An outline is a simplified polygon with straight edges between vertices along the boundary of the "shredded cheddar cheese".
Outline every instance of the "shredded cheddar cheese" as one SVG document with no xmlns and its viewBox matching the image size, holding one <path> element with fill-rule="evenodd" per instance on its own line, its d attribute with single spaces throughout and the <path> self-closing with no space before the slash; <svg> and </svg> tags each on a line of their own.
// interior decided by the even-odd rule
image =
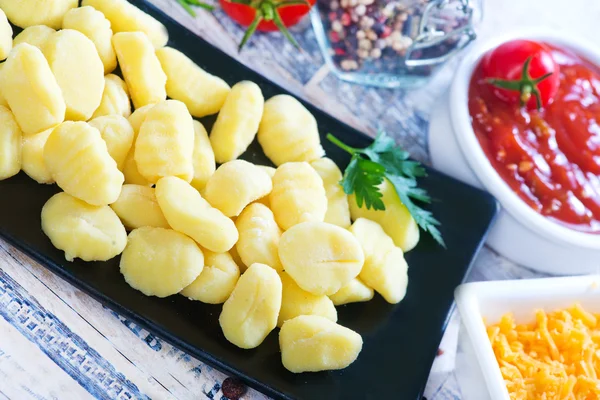
<svg viewBox="0 0 600 400">
<path fill-rule="evenodd" d="M 487 327 L 487 333 L 507 387 L 511 400 L 600 400 L 600 314 L 595 315 L 585 310 L 578 304 L 568 309 L 556 311 L 548 314 L 541 310 L 536 311 L 534 323 L 517 325 L 511 313 L 503 316 L 498 324 Z"/>
</svg>

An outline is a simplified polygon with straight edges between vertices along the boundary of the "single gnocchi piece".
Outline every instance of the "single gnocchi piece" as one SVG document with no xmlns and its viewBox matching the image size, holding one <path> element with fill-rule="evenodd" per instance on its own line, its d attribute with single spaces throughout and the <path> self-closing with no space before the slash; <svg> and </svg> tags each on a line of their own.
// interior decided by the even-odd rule
<svg viewBox="0 0 600 400">
<path fill-rule="evenodd" d="M 234 160 L 221 165 L 207 182 L 204 192 L 205 199 L 214 207 L 220 210 L 228 217 L 238 216 L 245 207 L 252 202 L 270 193 L 272 189 L 272 180 L 264 171 L 257 166 L 244 160 Z"/>
<path fill-rule="evenodd" d="M 238 232 L 233 221 L 214 208 L 188 183 L 178 177 L 164 177 L 156 183 L 156 196 L 159 204 L 170 226 L 174 229 L 191 237 L 203 247 L 214 252 L 221 253 L 230 250 L 238 240 Z"/>
<path fill-rule="evenodd" d="M 2 92 L 2 88 L 0 86 L 0 106 L 2 106 L 8 108 L 9 108 L 8 102 Z M 6 64 L 2 63 L 0 65 L 0 75 L 2 72 L 3 66 Z M 1 77 L 0 80 L 1 82 Z"/>
<path fill-rule="evenodd" d="M 23 134 L 12 112 L 4 106 L 0 106 L 0 181 L 16 175 L 21 170 L 22 162 L 22 140 Z"/>
<path fill-rule="evenodd" d="M 64 15 L 70 10 L 78 6 L 79 0 L 0 0 L 0 7 L 6 14 L 9 20 L 14 24 L 22 28 L 25 28 L 36 25 L 45 25 L 58 30 L 61 26 Z"/>
<path fill-rule="evenodd" d="M 2 93 L 14 114 L 16 120 L 25 135 L 36 134 L 59 124 L 64 121 L 66 105 L 61 90 L 42 52 L 36 47 L 24 43 L 15 47 L 4 64 L 0 78 L 0 85 Z"/>
<path fill-rule="evenodd" d="M 139 108 L 149 104 L 154 104 L 166 100 L 166 84 L 167 78 L 156 55 L 151 43 L 146 35 L 141 32 L 125 32 L 115 34 L 112 39 L 114 47 L 122 73 L 129 90 L 129 92 L 135 108 Z"/>
<path fill-rule="evenodd" d="M 191 185 L 199 191 L 203 190 L 211 176 L 213 175 L 216 169 L 215 157 L 210 142 L 207 131 L 199 121 L 193 120 L 195 139 L 194 138 L 193 163 L 193 167 L 194 171 Z"/>
<path fill-rule="evenodd" d="M 288 162 L 310 161 L 318 159 L 324 155 L 324 151 L 321 145 L 317 124 L 315 118 L 300 102 L 290 95 L 277 95 L 266 101 L 264 105 L 264 110 L 258 131 L 258 140 L 265 154 L 275 165 L 279 166 Z"/>
<path fill-rule="evenodd" d="M 365 258 L 359 242 L 350 232 L 338 226 L 322 222 L 304 222 L 293 227 L 283 233 L 279 243 L 279 256 L 284 269 L 302 289 L 315 295 L 332 295 L 360 274 Z"/>
<path fill-rule="evenodd" d="M 219 319 L 220 326 L 227 340 L 240 348 L 249 349 L 258 347 L 276 326 L 282 298 L 282 283 L 276 271 L 270 267 L 262 264 L 253 264 L 248 269 L 239 279 L 231 295 L 224 304 Z"/>
<path fill-rule="evenodd" d="M 170 227 L 157 201 L 154 188 L 132 184 L 124 184 L 118 199 L 110 205 L 119 217 L 127 229 L 131 230 L 143 227 L 170 228 Z"/>
<path fill-rule="evenodd" d="M 175 100 L 168 100 L 156 105 L 150 109 L 139 131 L 135 144 L 135 159 L 138 170 L 142 176 L 152 183 L 156 183 L 160 178 L 168 176 L 177 176 L 188 182 L 192 180 L 194 173 L 193 161 L 194 139 L 195 135 L 194 131 L 193 120 L 184 104 Z"/>
<path fill-rule="evenodd" d="M 145 177 L 140 174 L 135 159 L 135 145 L 140 128 L 148 113 L 154 106 L 154 104 L 150 104 L 137 109 L 132 113 L 128 119 L 134 131 L 134 138 L 132 146 L 125 160 L 123 171 L 125 178 L 125 182 L 129 184 L 136 184 L 146 186 L 153 185 Z"/>
<path fill-rule="evenodd" d="M 280 276 L 282 283 L 282 301 L 281 308 L 278 319 L 278 327 L 281 327 L 285 321 L 290 320 L 301 315 L 319 315 L 337 323 L 337 311 L 331 299 L 324 295 L 315 295 L 301 289 L 291 277 L 285 272 L 280 272 Z"/>
<path fill-rule="evenodd" d="M 149 227 L 142 227 L 131 232 L 127 239 L 127 245 L 120 259 L 120 271 L 129 285 L 148 296 L 166 297 L 177 293 L 190 284 L 201 274 L 204 266 L 204 257 L 202 251 L 195 242 L 184 234 L 168 229 Z"/>
<path fill-rule="evenodd" d="M 108 74 L 115 70 L 117 63 L 116 55 L 112 45 L 112 40 L 113 32 L 111 28 L 111 23 L 106 18 L 103 13 L 90 6 L 83 6 L 85 7 L 75 8 L 66 13 L 63 20 L 62 28 L 76 30 L 82 33 L 92 41 L 104 66 L 104 74 Z"/>
<path fill-rule="evenodd" d="M 403 299 L 406 293 L 408 282 L 408 277 L 407 273 L 408 267 L 401 249 L 395 246 L 393 241 L 384 231 L 378 223 L 362 218 L 358 218 L 350 228 L 350 232 L 357 238 L 361 245 L 365 256 L 365 262 L 359 276 L 361 280 L 374 289 L 383 296 L 386 301 L 392 304 L 397 304 Z"/>
<path fill-rule="evenodd" d="M 308 163 L 302 162 L 284 164 L 279 167 L 272 179 L 273 189 L 269 196 L 269 202 L 277 222 L 282 229 L 286 230 L 299 223 L 310 221 L 324 221 L 327 209 L 327 199 L 322 179 Z"/>
<path fill-rule="evenodd" d="M 80 32 L 72 29 L 63 29 L 50 36 L 43 46 L 42 50 L 61 90 L 66 104 L 66 110 L 65 119 L 76 121 L 87 121 L 98 107 L 102 99 L 105 84 L 104 75 L 104 67 L 93 42 Z"/>
<path fill-rule="evenodd" d="M 219 113 L 216 121 L 211 131 L 210 138 L 215 155 L 216 161 L 221 164 L 235 159 L 244 153 L 253 140 L 256 135 L 263 111 L 264 103 L 264 98 L 261 90 L 255 83 L 248 81 L 242 81 L 232 87 Z"/>
<path fill-rule="evenodd" d="M 276 170 L 277 169 L 269 166 L 265 166 L 259 165 L 258 167 L 268 174 L 271 179 L 274 177 Z"/>
<path fill-rule="evenodd" d="M 107 115 L 90 120 L 89 123 L 92 127 L 96 128 L 100 133 L 107 146 L 108 152 L 115 161 L 119 169 L 122 170 L 124 166 L 126 158 L 132 146 L 134 137 L 133 129 L 127 119 L 120 115 Z"/>
<path fill-rule="evenodd" d="M 236 285 L 240 276 L 240 269 L 228 252 L 220 253 L 214 253 L 204 249 L 205 262 L 203 272 L 188 286 L 179 293 L 191 300 L 197 300 L 209 304 L 220 304 L 225 302 L 230 296 Z"/>
<path fill-rule="evenodd" d="M 48 138 L 44 150 L 44 161 L 53 178 L 61 189 L 69 194 L 82 200 L 92 205 L 109 205 L 118 199 L 124 180 L 124 176 L 119 170 L 115 161 L 111 158 L 105 142 L 97 129 L 84 122 L 73 122 L 67 121 L 55 128 Z"/>
<path fill-rule="evenodd" d="M 149 39 L 154 47 L 158 49 L 166 45 L 168 38 L 168 32 L 164 25 L 154 18 L 128 2 L 127 0 L 82 0 L 82 6 L 91 6 L 103 13 L 110 22 L 112 29 L 115 33 L 124 32 L 143 32 Z"/>
<path fill-rule="evenodd" d="M 381 210 L 367 209 L 365 204 L 363 203 L 362 207 L 358 207 L 354 193 L 349 196 L 349 201 L 351 216 L 354 221 L 360 218 L 365 218 L 376 222 L 381 225 L 386 234 L 390 236 L 396 245 L 406 252 L 414 248 L 418 243 L 420 236 L 419 228 L 416 222 L 406 207 L 402 203 L 398 197 L 394 187 L 386 178 L 379 187 L 386 210 Z"/>
<path fill-rule="evenodd" d="M 229 251 L 229 253 L 234 261 L 238 266 L 240 268 L 240 272 L 242 273 L 246 271 L 247 267 L 243 262 L 237 251 L 236 246 L 233 246 Z"/>
<path fill-rule="evenodd" d="M 198 118 L 218 113 L 222 107 L 231 89 L 229 85 L 222 79 L 205 71 L 197 65 L 185 55 L 177 50 L 169 47 L 165 47 L 156 51 L 157 56 L 167 77 L 167 82 L 166 86 L 167 94 L 170 98 L 182 101 L 188 108 L 191 115 Z"/>
<path fill-rule="evenodd" d="M 330 158 L 321 158 L 310 162 L 311 166 L 315 169 L 322 179 L 326 193 L 327 199 L 327 211 L 325 215 L 324 221 L 330 223 L 340 226 L 344 228 L 349 228 L 351 224 L 348 197 L 340 184 L 342 178 L 342 174 L 338 166 Z"/>
<path fill-rule="evenodd" d="M 324 317 L 316 315 L 302 315 L 285 322 L 280 330 L 279 339 L 283 366 L 293 373 L 314 372 L 329 370 L 337 370 L 346 368 L 356 360 L 362 349 L 363 341 L 359 334 Z"/>
<path fill-rule="evenodd" d="M 54 129 L 52 128 L 37 134 L 23 137 L 22 148 L 22 170 L 32 179 L 41 184 L 50 184 L 54 183 L 52 176 L 44 161 L 44 148 L 48 138 Z"/>
<path fill-rule="evenodd" d="M 26 43 L 38 48 L 38 49 L 42 50 L 44 43 L 57 31 L 45 25 L 35 25 L 26 28 L 15 37 L 13 41 L 13 46 L 15 47 L 22 43 Z"/>
<path fill-rule="evenodd" d="M 148 105 L 138 108 L 128 117 L 128 121 L 129 121 L 134 131 L 135 138 L 137 138 L 139 131 L 149 112 L 154 106 L 156 104 L 148 104 Z"/>
<path fill-rule="evenodd" d="M 239 239 L 235 247 L 243 263 L 248 266 L 257 263 L 265 264 L 279 271 L 283 270 L 278 253 L 279 241 L 282 233 L 274 218 L 273 214 L 269 208 L 259 203 L 254 203 L 247 206 L 238 217 L 235 222 L 239 235 Z"/>
<path fill-rule="evenodd" d="M 334 294 L 329 296 L 335 306 L 338 306 L 351 303 L 362 302 L 366 302 L 372 300 L 374 296 L 374 290 L 368 286 L 358 278 L 355 278 L 341 288 Z"/>
<path fill-rule="evenodd" d="M 5 60 L 12 49 L 13 45 L 13 41 L 12 37 L 13 33 L 11 25 L 9 23 L 5 13 L 0 8 L 0 60 Z"/>
<path fill-rule="evenodd" d="M 66 261 L 73 261 L 76 257 L 86 261 L 105 261 L 113 258 L 124 251 L 127 241 L 127 234 L 123 225 L 112 209 L 107 206 L 93 206 L 66 193 L 62 192 L 55 195 L 48 200 L 42 209 L 41 218 L 43 231 L 49 238 L 56 248 L 65 252 Z"/>
<path fill-rule="evenodd" d="M 101 101 L 99 106 L 92 115 L 92 119 L 108 115 L 120 115 L 126 118 L 129 118 L 131 114 L 131 107 L 129 93 L 126 84 L 119 76 L 113 74 L 109 74 L 104 77 L 105 81 L 104 89 Z"/>
</svg>

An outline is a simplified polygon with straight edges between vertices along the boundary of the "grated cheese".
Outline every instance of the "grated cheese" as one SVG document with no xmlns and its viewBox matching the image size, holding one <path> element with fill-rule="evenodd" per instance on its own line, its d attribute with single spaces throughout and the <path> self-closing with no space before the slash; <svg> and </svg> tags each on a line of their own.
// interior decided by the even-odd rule
<svg viewBox="0 0 600 400">
<path fill-rule="evenodd" d="M 600 314 L 595 315 L 583 309 L 581 305 L 577 304 L 570 308 L 549 313 L 539 310 L 535 314 L 535 323 L 517 325 L 512 314 L 505 314 L 498 323 L 487 327 L 487 333 L 507 387 L 511 400 L 600 400 Z"/>
</svg>

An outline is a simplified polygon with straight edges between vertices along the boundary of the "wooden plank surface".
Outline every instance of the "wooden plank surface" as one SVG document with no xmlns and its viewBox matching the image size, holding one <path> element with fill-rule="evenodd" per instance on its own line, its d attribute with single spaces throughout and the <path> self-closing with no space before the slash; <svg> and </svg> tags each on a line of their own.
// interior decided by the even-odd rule
<svg viewBox="0 0 600 400">
<path fill-rule="evenodd" d="M 55 276 L 8 244 L 0 242 L 0 400 L 53 399 L 225 399 L 221 386 L 226 376 L 173 347 L 108 309 Z M 456 67 L 456 61 L 452 62 L 425 87 L 415 91 L 372 89 L 349 84 L 337 80 L 325 67 L 308 20 L 292 30 L 305 51 L 298 53 L 278 33 L 256 36 L 240 55 L 235 49 L 244 31 L 219 11 L 211 14 L 199 9 L 197 18 L 192 18 L 172 0 L 149 0 L 188 28 L 249 66 L 352 126 L 372 135 L 380 127 L 395 135 L 396 139 L 418 159 L 428 162 L 427 141 L 428 120 L 436 102 L 446 89 Z M 597 0 L 484 0 L 484 20 L 478 30 L 481 39 L 512 29 L 539 25 L 590 38 L 596 38 L 600 4 Z M 443 351 L 434 364 L 425 395 L 430 400 L 461 399 L 454 374 L 454 356 L 459 319 L 453 317 L 440 347 Z M 515 265 L 485 247 L 478 258 L 469 280 L 485 280 L 533 277 L 540 275 Z M 242 398 L 248 400 L 265 399 L 263 394 L 250 390 Z"/>
</svg>

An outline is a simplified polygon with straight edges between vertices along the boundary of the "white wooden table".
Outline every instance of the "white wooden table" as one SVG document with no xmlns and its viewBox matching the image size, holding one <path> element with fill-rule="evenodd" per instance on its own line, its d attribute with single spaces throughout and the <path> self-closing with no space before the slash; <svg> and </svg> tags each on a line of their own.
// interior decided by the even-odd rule
<svg viewBox="0 0 600 400">
<path fill-rule="evenodd" d="M 0 239 L 0 400 L 53 399 L 226 399 L 221 386 L 226 376 L 173 347 L 111 311 L 55 276 Z M 278 34 L 256 36 L 241 54 L 237 54 L 236 48 L 243 31 L 220 12 L 209 14 L 199 9 L 196 20 L 189 16 L 172 0 L 149 0 L 190 29 L 248 65 L 351 125 L 370 134 L 379 126 L 396 135 L 398 141 L 418 159 L 427 162 L 427 129 L 430 110 L 436 99 L 447 87 L 457 62 L 452 63 L 424 88 L 410 92 L 399 90 L 379 90 L 350 85 L 337 80 L 324 65 L 308 22 L 293 30 L 306 52 L 298 53 Z M 478 31 L 481 39 L 509 29 L 543 25 L 561 31 L 598 40 L 600 13 L 600 0 L 484 0 L 484 20 Z M 458 325 L 456 316 L 452 321 L 440 346 L 443 351 L 434 364 L 425 395 L 430 400 L 461 399 L 454 375 L 454 358 Z M 535 272 L 516 266 L 485 247 L 476 261 L 470 280 L 506 279 L 539 276 Z M 242 399 L 253 400 L 266 397 L 249 389 Z"/>
</svg>

